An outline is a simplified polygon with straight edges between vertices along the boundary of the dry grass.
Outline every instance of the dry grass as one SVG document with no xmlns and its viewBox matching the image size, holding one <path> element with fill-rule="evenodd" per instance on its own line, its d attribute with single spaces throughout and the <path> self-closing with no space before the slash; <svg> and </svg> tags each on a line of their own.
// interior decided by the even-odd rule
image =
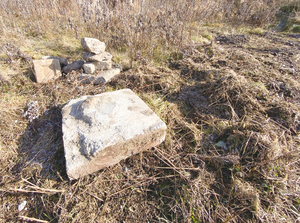
<svg viewBox="0 0 300 223">
<path fill-rule="evenodd" d="M 276 12 L 285 1 L 209 1 L 134 1 L 132 5 L 125 2 L 103 1 L 94 4 L 71 1 L 4 1 L 0 2 L 0 29 L 3 34 L 0 38 L 0 73 L 15 74 L 10 81 L 0 80 L 0 222 L 296 222 L 300 220 L 299 180 L 300 112 L 299 54 L 300 42 L 296 35 L 265 32 L 263 27 L 273 21 Z M 61 109 L 68 100 L 85 95 L 92 95 L 128 87 L 140 96 L 166 123 L 168 128 L 165 142 L 157 147 L 122 161 L 118 164 L 71 182 L 66 177 L 61 126 Z M 32 60 L 44 55 L 62 56 L 71 60 L 79 59 L 83 53 L 78 37 L 91 36 L 105 41 L 116 62 L 126 64 L 126 70 L 106 86 L 81 85 L 77 80 L 78 71 L 47 84 L 37 84 L 33 81 Z M 26 201 L 25 209 L 18 210 L 22 201 Z"/>
</svg>

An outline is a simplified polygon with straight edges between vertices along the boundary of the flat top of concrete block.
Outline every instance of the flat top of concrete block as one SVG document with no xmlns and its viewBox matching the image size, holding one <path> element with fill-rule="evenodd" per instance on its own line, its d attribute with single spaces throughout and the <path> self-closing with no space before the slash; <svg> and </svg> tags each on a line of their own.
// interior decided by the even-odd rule
<svg viewBox="0 0 300 223">
<path fill-rule="evenodd" d="M 165 130 L 166 126 L 164 122 L 133 92 L 129 89 L 124 89 L 118 91 L 108 92 L 93 96 L 84 96 L 80 98 L 71 100 L 66 104 L 62 110 L 63 120 L 63 135 L 65 148 L 68 147 L 69 142 L 72 147 L 72 151 L 64 149 L 66 157 L 72 157 L 72 165 L 76 165 L 80 166 L 83 161 L 81 160 L 83 155 L 87 160 L 93 157 L 102 150 L 110 146 L 112 146 L 148 132 L 157 130 L 158 129 Z M 77 158 L 78 156 L 78 161 L 74 162 Z"/>
</svg>

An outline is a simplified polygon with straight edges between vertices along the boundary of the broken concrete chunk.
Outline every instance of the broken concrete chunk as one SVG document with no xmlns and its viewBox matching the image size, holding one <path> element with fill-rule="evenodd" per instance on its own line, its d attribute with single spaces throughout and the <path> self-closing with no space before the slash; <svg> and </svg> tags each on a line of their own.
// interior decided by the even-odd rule
<svg viewBox="0 0 300 223">
<path fill-rule="evenodd" d="M 80 78 L 81 82 L 82 83 L 87 84 L 92 83 L 96 85 L 101 83 L 105 83 L 109 82 L 112 78 L 119 74 L 120 74 L 121 70 L 120 68 L 112 68 L 112 69 L 99 72 L 99 74 L 91 74 L 85 73 L 81 74 Z"/>
<path fill-rule="evenodd" d="M 96 69 L 97 70 L 108 70 L 112 68 L 112 61 L 110 60 L 104 60 L 100 62 L 94 62 Z"/>
<path fill-rule="evenodd" d="M 109 92 L 93 96 L 84 96 L 78 99 L 71 100 L 62 108 L 62 125 L 64 148 L 67 172 L 69 179 L 76 179 L 104 168 L 113 165 L 130 156 L 158 145 L 164 141 L 166 133 L 166 125 L 140 98 L 129 89 L 119 90 L 120 91 Z"/>
<path fill-rule="evenodd" d="M 96 69 L 95 64 L 92 62 L 86 62 L 85 64 L 84 62 L 83 68 L 85 73 L 88 74 L 93 74 Z"/>
<path fill-rule="evenodd" d="M 84 49 L 89 52 L 96 54 L 104 53 L 105 51 L 105 43 L 100 41 L 99 40 L 94 38 L 89 38 L 85 37 L 81 39 L 81 44 Z"/>
<path fill-rule="evenodd" d="M 110 60 L 112 59 L 112 55 L 111 54 L 107 52 L 101 53 L 97 55 L 97 54 L 87 52 L 87 53 L 84 54 L 83 57 L 84 60 L 94 62 L 100 62 L 104 60 Z"/>
<path fill-rule="evenodd" d="M 44 60 L 34 60 L 33 63 L 35 72 L 35 76 L 37 83 L 46 83 L 51 80 L 55 79 L 61 76 L 61 69 L 60 65 L 59 60 L 55 59 L 48 59 Z"/>
<path fill-rule="evenodd" d="M 68 73 L 74 70 L 79 70 L 83 67 L 84 63 L 84 61 L 82 60 L 78 60 L 80 61 L 75 61 L 71 63 L 64 67 L 62 71 L 65 73 Z"/>
<path fill-rule="evenodd" d="M 67 65 L 68 65 L 68 60 L 60 57 L 50 56 L 44 56 L 40 59 L 46 60 L 44 59 L 55 59 L 59 60 L 61 68 Z"/>
</svg>

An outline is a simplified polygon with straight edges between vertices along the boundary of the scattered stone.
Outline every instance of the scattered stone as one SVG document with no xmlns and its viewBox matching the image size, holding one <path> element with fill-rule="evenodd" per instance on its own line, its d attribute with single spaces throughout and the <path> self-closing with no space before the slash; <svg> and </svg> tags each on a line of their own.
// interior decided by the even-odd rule
<svg viewBox="0 0 300 223">
<path fill-rule="evenodd" d="M 61 68 L 62 68 L 67 65 L 68 65 L 68 60 L 60 57 L 50 56 L 44 56 L 40 59 L 44 60 L 47 59 L 55 59 L 59 60 L 59 62 L 61 66 Z"/>
<path fill-rule="evenodd" d="M 295 73 L 295 69 L 293 68 L 281 68 L 282 71 L 290 74 L 294 74 Z"/>
<path fill-rule="evenodd" d="M 81 39 L 81 44 L 84 49 L 89 52 L 96 54 L 104 53 L 105 51 L 105 43 L 100 41 L 100 40 L 93 38 L 89 38 L 85 37 Z"/>
<path fill-rule="evenodd" d="M 129 89 L 124 89 L 119 91 L 109 92 L 93 96 L 84 96 L 78 99 L 71 100 L 62 108 L 62 124 L 63 138 L 67 172 L 69 179 L 76 179 L 117 163 L 123 159 L 150 148 L 158 145 L 165 139 L 166 131 L 166 125 L 140 98 Z"/>
<path fill-rule="evenodd" d="M 93 74 L 96 69 L 95 64 L 92 62 L 86 62 L 85 64 L 84 62 L 83 68 L 85 73 L 88 74 Z"/>
<path fill-rule="evenodd" d="M 81 83 L 87 84 L 92 83 L 96 85 L 101 83 L 105 83 L 109 82 L 112 78 L 119 74 L 120 74 L 121 70 L 120 68 L 113 68 L 108 70 L 102 71 L 98 74 L 94 74 L 82 73 L 80 77 Z"/>
<path fill-rule="evenodd" d="M 25 207 L 27 203 L 27 201 L 24 201 L 18 205 L 18 211 L 21 212 Z"/>
<path fill-rule="evenodd" d="M 83 67 L 84 63 L 84 61 L 82 60 L 77 60 L 79 61 L 75 61 L 71 63 L 64 67 L 62 71 L 64 72 L 62 73 L 66 73 L 66 74 L 74 70 L 79 70 Z"/>
<path fill-rule="evenodd" d="M 106 52 L 98 54 L 95 54 L 93 53 L 88 52 L 84 54 L 83 57 L 84 60 L 92 62 L 100 62 L 104 60 L 110 60 L 112 59 L 112 55 L 110 53 Z"/>
<path fill-rule="evenodd" d="M 48 59 L 44 60 L 34 60 L 33 63 L 35 72 L 35 76 L 37 83 L 46 83 L 51 80 L 55 79 L 61 76 L 61 69 L 60 65 L 59 60 L 55 59 Z"/>
<path fill-rule="evenodd" d="M 107 61 L 105 59 L 104 61 L 98 62 L 94 62 L 95 64 L 96 69 L 99 70 L 108 70 L 112 68 L 112 64 L 111 60 Z"/>
</svg>

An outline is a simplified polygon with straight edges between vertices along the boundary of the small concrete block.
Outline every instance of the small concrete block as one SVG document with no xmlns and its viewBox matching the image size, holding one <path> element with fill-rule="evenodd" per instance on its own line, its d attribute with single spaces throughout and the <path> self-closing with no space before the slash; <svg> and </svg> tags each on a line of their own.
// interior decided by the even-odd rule
<svg viewBox="0 0 300 223">
<path fill-rule="evenodd" d="M 100 41 L 100 40 L 93 38 L 89 38 L 85 37 L 81 39 L 81 44 L 84 49 L 89 52 L 96 54 L 104 53 L 106 48 L 105 43 Z"/>
<path fill-rule="evenodd" d="M 88 52 L 84 54 L 83 57 L 84 60 L 94 62 L 100 62 L 104 60 L 110 60 L 112 59 L 112 55 L 110 53 L 106 52 L 98 54 L 99 55 L 92 53 Z"/>
<path fill-rule="evenodd" d="M 85 73 L 88 74 L 93 74 L 96 69 L 96 68 L 93 62 L 86 62 L 85 64 L 84 62 L 83 68 Z"/>
<path fill-rule="evenodd" d="M 76 179 L 104 168 L 113 165 L 130 156 L 158 145 L 165 140 L 167 126 L 138 96 L 129 89 L 124 89 L 117 91 L 104 93 L 93 96 L 84 96 L 80 98 L 71 100 L 62 108 L 62 125 L 64 149 L 66 161 L 66 168 L 69 179 Z"/>
<path fill-rule="evenodd" d="M 37 83 L 46 83 L 51 80 L 55 79 L 61 76 L 61 69 L 60 65 L 59 60 L 55 59 L 48 59 L 44 60 L 34 60 L 33 63 L 35 72 L 35 76 Z"/>
<path fill-rule="evenodd" d="M 84 63 L 84 61 L 82 60 L 77 60 L 79 61 L 74 61 L 63 68 L 62 71 L 67 74 L 68 73 L 74 70 L 79 70 L 83 67 Z"/>
<path fill-rule="evenodd" d="M 120 74 L 121 70 L 120 68 L 112 68 L 112 69 L 99 72 L 98 74 L 90 74 L 82 73 L 80 76 L 81 83 L 86 84 L 92 83 L 96 85 L 101 83 L 105 83 L 109 82 L 112 78 L 119 74 Z"/>
<path fill-rule="evenodd" d="M 95 66 L 96 66 L 96 70 L 108 70 L 112 68 L 112 61 L 110 60 L 104 60 L 100 62 L 94 62 Z"/>
</svg>

